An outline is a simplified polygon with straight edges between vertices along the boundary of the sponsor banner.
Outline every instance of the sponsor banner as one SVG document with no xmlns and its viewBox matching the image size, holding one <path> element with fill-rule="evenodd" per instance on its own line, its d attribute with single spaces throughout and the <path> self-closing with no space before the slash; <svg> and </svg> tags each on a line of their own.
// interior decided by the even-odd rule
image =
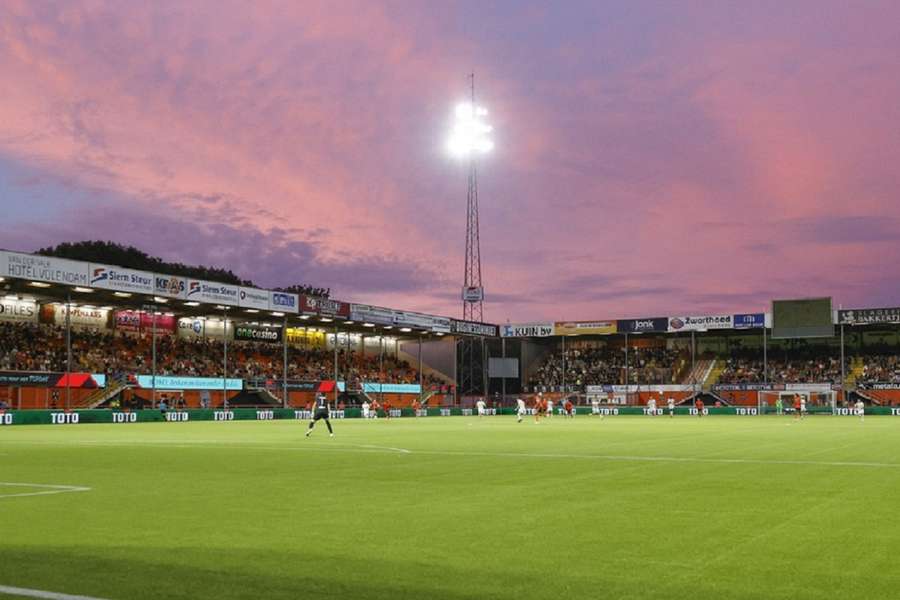
<svg viewBox="0 0 900 600">
<path fill-rule="evenodd" d="M 148 294 L 154 294 L 155 275 L 153 273 L 100 264 L 90 263 L 90 286 L 96 288 L 133 293 Z"/>
<path fill-rule="evenodd" d="M 68 308 L 62 304 L 45 304 L 40 307 L 39 315 L 41 322 L 62 326 L 66 326 L 66 314 L 69 313 L 69 322 L 72 327 L 82 328 L 86 327 L 104 329 L 108 328 L 110 317 L 108 310 L 96 308 L 89 308 L 73 306 Z"/>
<path fill-rule="evenodd" d="M 484 291 L 483 287 L 475 286 L 471 286 L 462 288 L 462 298 L 465 302 L 472 303 L 482 302 L 484 299 Z"/>
<path fill-rule="evenodd" d="M 7 371 L 0 371 L 0 385 L 5 386 L 86 388 L 91 389 L 106 386 L 106 376 L 102 374 L 79 373 L 39 372 Z"/>
<path fill-rule="evenodd" d="M 173 298 L 184 299 L 187 297 L 187 279 L 183 277 L 171 275 L 155 274 L 154 293 L 157 295 Z"/>
<path fill-rule="evenodd" d="M 617 321 L 581 321 L 579 322 L 555 322 L 554 327 L 555 335 L 600 335 L 613 334 L 617 333 Z"/>
<path fill-rule="evenodd" d="M 262 325 L 257 325 L 237 324 L 234 328 L 234 341 L 250 341 L 261 342 L 278 343 L 282 342 L 282 329 L 278 327 L 274 327 Z"/>
<path fill-rule="evenodd" d="M 764 328 L 766 325 L 765 313 L 753 313 L 751 314 L 737 314 L 733 315 L 733 325 L 735 329 Z"/>
<path fill-rule="evenodd" d="M 342 318 L 350 318 L 352 311 L 352 305 L 345 302 L 330 299 L 307 295 L 302 295 L 300 298 L 300 311 L 304 313 L 311 313 Z"/>
<path fill-rule="evenodd" d="M 240 288 L 237 286 L 221 283 L 202 280 L 190 279 L 187 282 L 187 289 L 186 296 L 187 300 L 236 306 L 239 304 Z"/>
<path fill-rule="evenodd" d="M 900 389 L 900 382 L 871 382 L 867 383 L 861 383 L 857 384 L 857 389 L 868 390 L 889 390 Z"/>
<path fill-rule="evenodd" d="M 848 324 L 853 325 L 887 323 L 900 323 L 900 307 L 894 307 L 890 308 L 859 309 L 845 310 L 838 310 L 838 324 Z"/>
<path fill-rule="evenodd" d="M 176 332 L 177 321 L 175 317 L 171 315 L 162 314 L 154 315 L 150 312 L 126 310 L 115 312 L 113 318 L 114 327 L 118 330 L 131 333 L 148 332 L 152 332 L 154 325 L 154 319 L 157 334 L 170 335 Z"/>
<path fill-rule="evenodd" d="M 497 337 L 498 333 L 498 329 L 496 325 L 477 322 L 451 320 L 451 331 L 454 333 L 490 337 Z"/>
<path fill-rule="evenodd" d="M 554 323 L 526 323 L 524 324 L 506 324 L 500 326 L 501 337 L 548 337 L 554 334 Z"/>
<path fill-rule="evenodd" d="M 254 288 L 239 287 L 238 302 L 239 306 L 246 308 L 250 308 L 264 310 L 268 310 L 270 303 L 270 292 Z"/>
<path fill-rule="evenodd" d="M 273 291 L 269 293 L 269 309 L 275 311 L 290 313 L 298 313 L 299 308 L 299 299 L 298 295 L 290 293 Z"/>
<path fill-rule="evenodd" d="M 308 328 L 288 327 L 286 332 L 288 343 L 324 348 L 326 345 L 326 334 L 318 329 L 313 330 Z"/>
<path fill-rule="evenodd" d="M 155 380 L 155 389 L 181 390 L 219 390 L 223 389 L 223 378 L 217 378 L 173 376 L 156 375 Z M 134 379 L 138 386 L 142 388 L 152 389 L 154 385 L 154 379 L 152 375 L 138 375 Z M 226 390 L 243 390 L 243 380 L 235 378 L 228 378 L 226 384 Z"/>
<path fill-rule="evenodd" d="M 625 393 L 648 392 L 656 393 L 679 392 L 690 392 L 695 390 L 694 386 L 687 384 L 662 384 L 658 385 L 590 385 L 586 386 L 586 394 L 616 393 Z"/>
<path fill-rule="evenodd" d="M 786 388 L 784 384 L 749 383 L 738 383 L 736 384 L 715 384 L 710 387 L 714 391 L 765 391 L 769 390 L 776 391 L 782 391 Z"/>
<path fill-rule="evenodd" d="M 177 331 L 178 337 L 190 339 L 197 338 L 207 338 L 219 340 L 224 339 L 226 331 L 225 323 L 219 319 L 185 318 L 178 319 Z M 228 340 L 233 339 L 233 322 L 229 321 L 227 328 Z"/>
<path fill-rule="evenodd" d="M 827 392 L 832 391 L 832 383 L 789 383 L 784 386 L 786 391 L 796 391 L 819 392 Z"/>
<path fill-rule="evenodd" d="M 0 321 L 31 322 L 33 323 L 38 321 L 38 305 L 33 301 L 4 299 L 0 298 Z"/>
<path fill-rule="evenodd" d="M 435 332 L 451 333 L 451 320 L 448 318 L 429 315 L 419 313 L 399 311 L 393 311 L 394 325 L 420 328 Z"/>
<path fill-rule="evenodd" d="M 669 321 L 668 317 L 655 317 L 653 318 L 617 320 L 617 328 L 619 333 L 633 333 L 662 332 L 668 331 Z"/>
<path fill-rule="evenodd" d="M 11 252 L 0 252 L 0 276 L 74 286 L 89 286 L 89 264 L 85 262 Z"/>
<path fill-rule="evenodd" d="M 350 315 L 353 320 L 358 321 L 386 325 L 394 325 L 394 311 L 390 309 L 367 305 L 355 304 L 350 304 Z"/>
<path fill-rule="evenodd" d="M 389 393 L 412 394 L 417 394 L 422 390 L 418 384 L 395 384 L 367 383 L 363 382 L 363 391 L 366 393 Z"/>
<path fill-rule="evenodd" d="M 704 331 L 712 329 L 729 329 L 733 328 L 733 315 L 714 315 L 710 316 L 691 316 L 669 317 L 668 322 L 668 332 L 691 331 Z"/>
</svg>

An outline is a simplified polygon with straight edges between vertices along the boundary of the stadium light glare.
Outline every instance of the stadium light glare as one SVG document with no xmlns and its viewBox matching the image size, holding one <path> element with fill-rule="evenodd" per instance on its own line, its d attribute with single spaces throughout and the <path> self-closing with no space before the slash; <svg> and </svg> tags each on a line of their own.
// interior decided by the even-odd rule
<svg viewBox="0 0 900 600">
<path fill-rule="evenodd" d="M 351 320 L 344 321 L 346 325 L 351 325 L 355 323 L 355 322 Z"/>
<path fill-rule="evenodd" d="M 47 288 L 51 286 L 51 284 L 43 282 L 31 281 L 29 284 L 30 286 L 40 288 Z M 78 288 L 76 288 L 77 292 Z"/>
<path fill-rule="evenodd" d="M 0 277 L 0 282 L 4 282 L 5 280 L 5 278 L 4 277 Z"/>
<path fill-rule="evenodd" d="M 310 315 L 303 314 L 305 315 L 300 315 L 299 319 L 300 318 L 302 320 L 308 320 L 310 317 Z"/>
<path fill-rule="evenodd" d="M 117 291 L 113 293 L 114 296 L 122 298 L 128 298 L 132 296 L 132 294 L 127 292 L 123 292 Z"/>
<path fill-rule="evenodd" d="M 156 296 L 153 297 L 153 302 L 158 303 L 164 304 L 168 303 L 168 299 Z"/>
<path fill-rule="evenodd" d="M 281 312 L 271 312 L 272 316 L 281 317 L 285 316 L 285 313 Z"/>
<path fill-rule="evenodd" d="M 405 327 L 403 328 L 401 328 L 400 331 L 405 333 L 409 333 L 413 330 L 411 328 Z"/>
<path fill-rule="evenodd" d="M 186 306 L 193 307 L 199 306 L 200 303 L 195 301 L 187 301 L 189 302 L 184 302 L 185 307 Z"/>
<path fill-rule="evenodd" d="M 245 312 L 250 314 L 254 314 L 259 313 L 259 310 L 257 309 L 246 309 Z"/>
<path fill-rule="evenodd" d="M 493 127 L 486 123 L 487 110 L 470 102 L 465 102 L 457 105 L 455 109 L 454 122 L 447 144 L 447 148 L 451 155 L 460 158 L 465 158 L 488 153 L 494 148 L 494 144 L 488 135 L 493 131 Z"/>
<path fill-rule="evenodd" d="M 80 293 L 93 293 L 94 291 L 93 289 L 78 286 L 73 288 L 74 291 Z"/>
<path fill-rule="evenodd" d="M 376 326 L 372 323 L 363 323 L 363 327 L 369 328 L 373 328 Z"/>
<path fill-rule="evenodd" d="M 319 320 L 324 323 L 329 323 L 333 321 L 331 318 L 323 317 Z"/>
</svg>

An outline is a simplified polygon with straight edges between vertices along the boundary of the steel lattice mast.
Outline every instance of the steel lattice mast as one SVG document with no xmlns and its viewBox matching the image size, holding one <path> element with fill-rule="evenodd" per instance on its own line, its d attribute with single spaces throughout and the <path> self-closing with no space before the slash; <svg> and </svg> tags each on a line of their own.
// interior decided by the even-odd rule
<svg viewBox="0 0 900 600">
<path fill-rule="evenodd" d="M 479 212 L 477 181 L 477 167 L 474 153 L 470 160 L 467 200 L 467 217 L 464 278 L 463 320 L 483 321 L 483 292 L 480 247 Z M 474 74 L 471 74 L 471 103 L 475 107 Z"/>
</svg>

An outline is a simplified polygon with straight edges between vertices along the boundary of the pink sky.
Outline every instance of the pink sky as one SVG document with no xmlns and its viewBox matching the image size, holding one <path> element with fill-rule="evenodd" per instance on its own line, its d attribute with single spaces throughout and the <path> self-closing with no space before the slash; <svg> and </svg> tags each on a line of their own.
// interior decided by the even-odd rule
<svg viewBox="0 0 900 600">
<path fill-rule="evenodd" d="M 459 316 L 465 217 L 465 168 L 446 155 L 442 146 L 453 105 L 466 94 L 466 73 L 476 71 L 479 98 L 490 109 L 498 148 L 480 167 L 481 232 L 488 321 L 586 319 L 764 310 L 772 298 L 829 295 L 844 306 L 900 305 L 900 35 L 897 3 L 764 2 L 760 3 L 578 2 L 336 2 L 44 3 L 7 1 L 0 8 L 0 68 L 6 84 L 0 98 L 0 199 L 4 214 L 0 247 L 28 251 L 63 241 L 111 238 L 172 260 L 225 266 L 265 287 L 303 282 L 332 288 L 335 298 Z"/>
</svg>

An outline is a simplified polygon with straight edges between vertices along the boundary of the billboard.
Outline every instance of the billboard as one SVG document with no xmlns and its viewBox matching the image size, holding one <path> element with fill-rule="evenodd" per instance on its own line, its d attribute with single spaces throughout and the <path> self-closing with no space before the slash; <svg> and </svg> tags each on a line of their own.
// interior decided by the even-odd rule
<svg viewBox="0 0 900 600">
<path fill-rule="evenodd" d="M 765 325 L 765 313 L 752 313 L 750 314 L 737 314 L 733 315 L 733 325 L 735 329 L 763 328 Z"/>
<path fill-rule="evenodd" d="M 451 331 L 455 333 L 488 337 L 497 337 L 498 333 L 497 326 L 489 324 L 477 322 L 467 321 L 451 320 Z"/>
<path fill-rule="evenodd" d="M 179 338 L 188 339 L 207 338 L 220 340 L 224 339 L 226 330 L 224 322 L 220 319 L 180 318 L 177 325 L 177 334 Z M 227 330 L 229 339 L 233 339 L 233 323 L 229 320 Z"/>
<path fill-rule="evenodd" d="M 39 317 L 41 322 L 62 326 L 66 326 L 66 314 L 69 313 L 69 322 L 72 327 L 81 328 L 87 327 L 91 328 L 104 329 L 108 328 L 110 315 L 108 310 L 102 309 L 73 306 L 68 308 L 62 304 L 43 304 L 40 308 Z"/>
<path fill-rule="evenodd" d="M 240 307 L 262 310 L 268 310 L 270 303 L 270 292 L 254 288 L 240 287 L 239 290 L 238 302 Z"/>
<path fill-rule="evenodd" d="M 714 315 L 710 316 L 691 316 L 669 317 L 668 322 L 668 332 L 691 331 L 704 331 L 712 329 L 729 329 L 733 328 L 733 315 Z"/>
<path fill-rule="evenodd" d="M 89 283 L 91 287 L 116 291 L 152 295 L 154 291 L 155 274 L 148 272 L 135 270 L 106 265 L 90 263 L 90 279 Z"/>
<path fill-rule="evenodd" d="M 900 323 L 900 307 L 893 307 L 891 308 L 855 309 L 845 310 L 838 310 L 838 324 L 844 324 L 857 325 L 887 323 L 896 324 Z"/>
<path fill-rule="evenodd" d="M 221 283 L 202 280 L 190 279 L 187 282 L 186 300 L 193 301 L 234 306 L 239 305 L 240 288 L 237 286 Z"/>
<path fill-rule="evenodd" d="M 506 324 L 500 326 L 501 336 L 504 337 L 548 337 L 554 335 L 554 323 L 525 323 L 523 324 Z"/>
<path fill-rule="evenodd" d="M 297 294 L 273 291 L 269 293 L 269 309 L 275 311 L 290 313 L 298 313 L 299 299 Z"/>
<path fill-rule="evenodd" d="M 357 304 L 350 304 L 350 315 L 353 320 L 357 321 L 368 322 L 385 325 L 394 325 L 394 311 L 386 308 Z"/>
<path fill-rule="evenodd" d="M 352 312 L 351 305 L 347 303 L 330 299 L 307 295 L 302 295 L 300 298 L 300 311 L 306 313 L 311 313 L 328 316 L 343 318 L 349 318 Z"/>
<path fill-rule="evenodd" d="M 155 375 L 155 389 L 180 390 L 222 390 L 225 385 L 230 391 L 243 389 L 243 379 L 228 378 L 226 383 L 222 378 L 190 377 L 177 376 Z M 154 384 L 154 377 L 150 375 L 138 375 L 134 379 L 139 387 L 153 390 Z"/>
<path fill-rule="evenodd" d="M 310 346 L 324 348 L 326 343 L 325 333 L 317 329 L 313 330 L 308 328 L 288 327 L 286 332 L 288 343 L 306 346 Z"/>
<path fill-rule="evenodd" d="M 155 274 L 154 291 L 155 295 L 172 298 L 185 299 L 187 291 L 187 279 L 179 276 Z"/>
<path fill-rule="evenodd" d="M 154 319 L 157 334 L 170 335 L 176 333 L 177 321 L 173 315 L 161 314 L 154 315 L 150 312 L 126 310 L 115 311 L 113 317 L 113 321 L 115 329 L 128 333 L 151 332 L 154 327 Z"/>
<path fill-rule="evenodd" d="M 668 317 L 655 317 L 653 318 L 619 320 L 617 322 L 617 328 L 619 333 L 628 333 L 633 334 L 637 333 L 664 332 L 668 331 L 669 321 Z"/>
<path fill-rule="evenodd" d="M 0 298 L 0 321 L 28 322 L 35 323 L 38 321 L 38 306 L 34 301 L 26 300 L 17 300 Z"/>
<path fill-rule="evenodd" d="M 554 329 L 556 335 L 605 335 L 617 333 L 617 321 L 577 321 L 575 322 L 555 322 Z"/>
<path fill-rule="evenodd" d="M 282 329 L 279 327 L 275 327 L 260 325 L 238 324 L 234 326 L 234 333 L 233 338 L 237 341 L 246 341 L 263 342 L 278 343 L 282 342 Z"/>
<path fill-rule="evenodd" d="M 56 387 L 85 388 L 90 389 L 106 387 L 106 376 L 102 374 L 80 373 L 44 372 L 4 371 L 0 371 L 0 386 L 49 387 Z"/>
<path fill-rule="evenodd" d="M 89 272 L 88 263 L 74 261 L 52 257 L 47 257 L 2 251 L 0 255 L 0 276 L 67 285 L 76 286 L 89 286 Z"/>
<path fill-rule="evenodd" d="M 435 332 L 447 333 L 451 333 L 451 323 L 449 318 L 435 316 L 418 313 L 401 311 L 393 311 L 393 325 L 415 327 Z"/>
</svg>

